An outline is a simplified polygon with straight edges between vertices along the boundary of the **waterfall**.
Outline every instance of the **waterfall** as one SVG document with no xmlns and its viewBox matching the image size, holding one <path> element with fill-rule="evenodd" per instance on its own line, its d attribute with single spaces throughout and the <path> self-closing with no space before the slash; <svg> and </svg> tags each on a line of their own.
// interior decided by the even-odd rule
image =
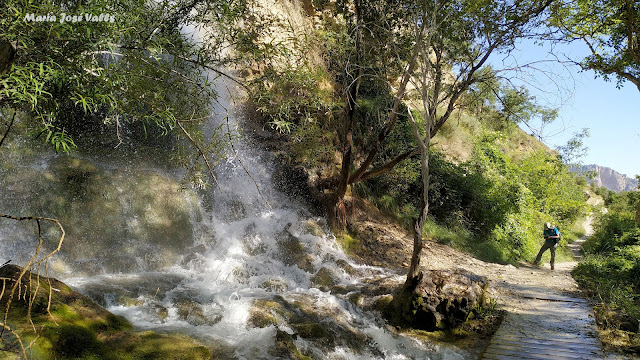
<svg viewBox="0 0 640 360">
<path fill-rule="evenodd" d="M 464 359 L 466 354 L 463 350 L 426 343 L 388 331 L 379 313 L 357 306 L 359 295 L 375 282 L 384 279 L 400 284 L 404 277 L 381 268 L 354 263 L 337 244 L 322 218 L 310 213 L 303 204 L 281 192 L 274 179 L 273 155 L 259 149 L 240 131 L 235 113 L 226 114 L 224 109 L 234 109 L 229 98 L 221 97 L 224 104 L 213 109 L 215 120 L 229 115 L 230 128 L 235 134 L 235 152 L 215 170 L 221 189 L 198 191 L 182 186 L 180 170 L 170 167 L 167 155 L 159 155 L 153 144 L 114 150 L 93 150 L 71 155 L 53 155 L 36 140 L 12 139 L 0 158 L 0 211 L 20 215 L 40 215 L 57 217 L 69 232 L 62 252 L 52 260 L 51 269 L 54 275 L 115 313 L 126 317 L 139 329 L 150 329 L 163 332 L 184 332 L 220 350 L 222 357 L 245 359 L 274 359 L 287 357 L 277 345 L 278 339 L 292 342 L 301 353 L 316 359 Z M 33 250 L 34 230 L 25 224 L 3 221 L 0 225 L 0 263 L 10 260 L 23 264 Z M 56 237 L 52 228 L 44 230 L 48 238 Z"/>
</svg>

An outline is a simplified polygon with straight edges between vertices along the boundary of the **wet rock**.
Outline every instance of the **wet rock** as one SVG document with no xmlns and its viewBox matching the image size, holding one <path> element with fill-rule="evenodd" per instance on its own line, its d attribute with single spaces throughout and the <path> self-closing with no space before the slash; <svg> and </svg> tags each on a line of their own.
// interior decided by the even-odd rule
<svg viewBox="0 0 640 360">
<path fill-rule="evenodd" d="M 251 223 L 245 228 L 243 237 L 241 241 L 243 246 L 244 251 L 249 255 L 254 256 L 266 253 L 267 247 L 262 241 L 260 236 L 256 230 L 256 226 L 255 223 Z"/>
<path fill-rule="evenodd" d="M 294 342 L 294 337 L 286 332 L 281 330 L 277 330 L 275 338 L 275 348 L 271 351 L 271 355 L 275 356 L 275 357 L 284 359 L 301 360 L 312 360 L 312 358 L 305 355 L 298 349 Z"/>
<path fill-rule="evenodd" d="M 392 300 L 384 312 L 389 321 L 396 326 L 407 327 L 430 331 L 449 329 L 461 325 L 476 308 L 479 303 L 488 301 L 488 284 L 486 279 L 467 272 L 459 271 L 441 271 L 427 271 L 415 279 L 412 283 L 395 293 Z"/>
<path fill-rule="evenodd" d="M 342 269 L 348 274 L 351 275 L 355 275 L 357 272 L 355 268 L 349 264 L 346 260 L 342 259 L 338 260 L 336 263 L 337 267 L 338 266 Z"/>
<path fill-rule="evenodd" d="M 288 230 L 291 224 L 288 224 L 286 228 L 282 232 L 277 235 L 276 240 L 282 260 L 285 265 L 291 266 L 296 265 L 301 269 L 308 272 L 313 272 L 314 268 L 313 264 L 313 260 L 298 238 L 290 234 Z"/>
<path fill-rule="evenodd" d="M 308 220 L 303 224 L 302 233 L 304 234 L 308 234 L 319 237 L 325 237 L 326 235 L 322 227 L 317 221 L 313 220 Z"/>
<path fill-rule="evenodd" d="M 350 301 L 357 306 L 361 306 L 363 304 L 364 300 L 364 296 L 359 292 L 355 292 L 351 294 L 350 294 L 348 298 L 349 300 Z"/>
<path fill-rule="evenodd" d="M 259 299 L 254 301 L 252 308 L 251 308 L 247 324 L 249 328 L 263 328 L 272 325 L 277 325 L 279 320 L 275 317 L 284 312 L 281 302 L 263 299 Z"/>
<path fill-rule="evenodd" d="M 153 300 L 146 300 L 141 304 L 137 304 L 134 306 L 139 306 L 137 311 L 144 313 L 146 318 L 151 319 L 151 321 L 155 323 L 159 323 L 163 324 L 168 320 L 169 314 L 169 309 L 161 303 L 157 301 Z"/>
<path fill-rule="evenodd" d="M 315 275 L 311 277 L 311 281 L 312 285 L 318 288 L 323 291 L 328 291 L 332 286 L 336 285 L 337 281 L 335 276 L 327 267 L 322 267 Z"/>
<path fill-rule="evenodd" d="M 393 296 L 391 295 L 381 295 L 383 296 L 376 297 L 371 306 L 372 309 L 375 310 L 382 312 L 386 309 L 393 300 Z"/>
<path fill-rule="evenodd" d="M 102 306 L 107 306 L 108 302 L 113 300 L 122 305 L 128 299 L 152 299 L 164 297 L 167 292 L 175 288 L 184 278 L 178 275 L 163 273 L 149 273 L 149 274 L 130 276 L 123 276 L 104 278 L 100 278 L 95 282 L 83 284 L 81 290 L 84 294 Z"/>
<path fill-rule="evenodd" d="M 185 255 L 181 263 L 184 267 L 190 263 L 202 260 L 207 249 L 205 245 L 201 244 L 192 248 L 188 251 L 187 255 Z"/>
<path fill-rule="evenodd" d="M 177 314 L 180 319 L 185 321 L 190 324 L 195 326 L 210 325 L 214 325 L 221 321 L 224 315 L 220 312 L 205 311 L 202 305 L 193 300 L 187 299 L 182 299 L 175 303 L 177 310 Z"/>
<path fill-rule="evenodd" d="M 223 220 L 230 222 L 238 221 L 247 218 L 247 210 L 244 203 L 239 199 L 234 198 L 225 201 L 221 210 L 220 214 Z"/>
<path fill-rule="evenodd" d="M 262 288 L 270 292 L 283 292 L 287 290 L 288 290 L 288 285 L 283 280 L 276 278 L 272 278 L 270 279 L 265 281 L 259 286 Z"/>
<path fill-rule="evenodd" d="M 361 351 L 370 344 L 370 339 L 341 315 L 331 304 L 319 305 L 316 298 L 302 295 L 284 298 L 278 295 L 270 299 L 261 299 L 254 302 L 250 312 L 248 327 L 265 327 L 274 325 L 281 329 L 287 327 L 293 330 L 292 337 L 299 337 L 311 342 L 316 346 L 327 351 L 331 351 L 337 347 L 349 348 L 357 352 Z"/>
</svg>

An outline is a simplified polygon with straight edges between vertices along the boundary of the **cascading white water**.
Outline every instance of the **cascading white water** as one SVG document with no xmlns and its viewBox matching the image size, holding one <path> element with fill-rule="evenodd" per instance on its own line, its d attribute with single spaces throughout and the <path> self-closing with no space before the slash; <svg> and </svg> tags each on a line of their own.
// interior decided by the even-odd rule
<svg viewBox="0 0 640 360">
<path fill-rule="evenodd" d="M 4 159 L 0 176 L 6 186 L 0 194 L 4 209 L 19 213 L 57 211 L 62 217 L 77 218 L 59 261 L 53 267 L 58 277 L 116 313 L 124 316 L 140 329 L 185 332 L 225 351 L 226 357 L 243 359 L 265 359 L 280 358 L 274 344 L 279 332 L 290 334 L 300 352 L 317 359 L 463 359 L 466 353 L 462 350 L 428 344 L 389 332 L 379 314 L 361 309 L 348 299 L 375 279 L 389 278 L 401 281 L 401 276 L 380 268 L 356 264 L 347 257 L 324 226 L 323 220 L 310 214 L 304 207 L 281 192 L 272 179 L 271 155 L 254 148 L 240 133 L 235 144 L 238 155 L 271 206 L 260 196 L 254 183 L 234 156 L 216 170 L 222 191 L 215 190 L 214 195 L 197 197 L 190 191 L 179 192 L 177 172 L 145 164 L 144 156 L 137 161 L 125 156 L 109 160 L 88 155 L 72 160 L 59 156 L 26 156 L 16 168 Z M 31 249 L 27 242 L 34 234 L 15 224 L 3 222 L 0 234 L 0 263 L 10 259 L 24 260 Z M 253 314 L 262 311 L 275 319 L 270 323 L 257 325 Z M 32 180 L 20 183 L 23 174 L 33 176 Z M 232 126 L 238 125 L 234 116 L 230 116 Z M 324 284 L 322 276 L 330 278 L 330 284 Z M 270 303 L 276 310 L 263 307 Z"/>
</svg>

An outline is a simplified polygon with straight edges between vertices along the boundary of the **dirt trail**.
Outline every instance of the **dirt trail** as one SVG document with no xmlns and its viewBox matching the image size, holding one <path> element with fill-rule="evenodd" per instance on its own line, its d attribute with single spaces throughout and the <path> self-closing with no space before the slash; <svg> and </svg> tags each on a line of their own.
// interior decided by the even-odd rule
<svg viewBox="0 0 640 360">
<path fill-rule="evenodd" d="M 619 359 L 612 355 L 606 355 L 602 352 L 589 302 L 584 299 L 570 272 L 577 265 L 577 261 L 556 263 L 555 270 L 551 272 L 549 262 L 537 267 L 522 263 L 519 267 L 484 262 L 444 245 L 427 240 L 423 249 L 422 266 L 427 269 L 440 270 L 462 269 L 487 278 L 492 284 L 495 291 L 493 295 L 499 307 L 507 312 L 505 319 L 481 359 Z M 411 249 L 412 239 L 405 231 L 365 204 L 359 204 L 356 216 L 362 248 L 357 255 L 364 263 L 396 268 L 401 271 L 406 268 Z M 577 257 L 581 256 L 581 245 L 591 232 L 591 217 L 585 221 L 586 236 L 568 246 Z M 475 357 L 481 350 L 469 352 Z"/>
<path fill-rule="evenodd" d="M 578 287 L 569 272 L 577 265 L 577 261 L 556 263 L 556 271 L 551 271 L 548 264 L 538 267 L 524 265 L 516 269 L 509 268 L 496 278 L 490 274 L 486 274 L 502 289 L 499 293 L 501 308 L 507 311 L 507 316 L 484 353 L 482 359 L 599 359 L 606 358 L 601 348 L 589 303 L 580 297 Z M 588 233 L 582 238 L 568 246 L 577 258 L 581 255 L 581 246 L 585 239 L 591 232 L 591 217 L 583 224 Z"/>
</svg>

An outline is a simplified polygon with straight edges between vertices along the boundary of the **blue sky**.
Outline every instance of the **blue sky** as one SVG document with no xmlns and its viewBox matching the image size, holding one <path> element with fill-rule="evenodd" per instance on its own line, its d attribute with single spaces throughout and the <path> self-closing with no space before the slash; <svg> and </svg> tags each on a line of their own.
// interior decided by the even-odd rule
<svg viewBox="0 0 640 360">
<path fill-rule="evenodd" d="M 640 91 L 631 83 L 624 83 L 621 89 L 616 88 L 615 80 L 606 82 L 601 78 L 595 78 L 595 73 L 591 71 L 582 72 L 576 67 L 567 67 L 555 62 L 536 63 L 535 67 L 554 74 L 548 75 L 539 71 L 532 71 L 528 74 L 520 75 L 521 80 L 543 105 L 559 108 L 559 115 L 555 122 L 544 127 L 542 133 L 544 142 L 551 147 L 565 144 L 574 134 L 588 127 L 591 136 L 584 141 L 588 149 L 588 153 L 581 161 L 585 164 L 596 164 L 608 167 L 630 176 L 640 175 Z M 568 57 L 579 58 L 586 54 L 586 49 L 580 44 L 552 48 L 548 45 L 543 47 L 528 42 L 518 45 L 519 50 L 506 58 L 494 58 L 492 62 L 495 68 L 554 58 L 548 53 L 553 52 L 557 58 L 564 59 Z"/>
</svg>

